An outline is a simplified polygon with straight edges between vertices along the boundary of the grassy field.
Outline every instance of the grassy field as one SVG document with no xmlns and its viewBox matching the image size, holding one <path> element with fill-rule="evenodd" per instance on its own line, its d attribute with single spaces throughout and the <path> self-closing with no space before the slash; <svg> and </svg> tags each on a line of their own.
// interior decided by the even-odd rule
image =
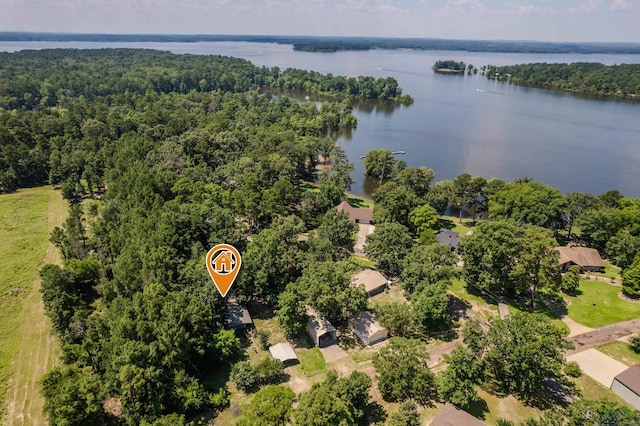
<svg viewBox="0 0 640 426">
<path fill-rule="evenodd" d="M 627 343 L 619 341 L 614 341 L 598 346 L 597 349 L 606 354 L 628 366 L 632 366 L 636 364 L 640 364 L 640 354 L 633 351 Z"/>
<path fill-rule="evenodd" d="M 49 334 L 50 326 L 43 310 L 39 289 L 38 270 L 45 262 L 60 262 L 58 251 L 48 243 L 50 230 L 62 223 L 67 211 L 67 207 L 60 194 L 47 187 L 20 190 L 16 193 L 0 195 L 0 266 L 3 272 L 0 276 L 0 320 L 3 326 L 0 330 L 0 405 L 2 424 L 47 424 L 42 412 L 42 399 L 39 394 L 38 381 L 56 360 L 58 350 L 55 340 Z"/>
<path fill-rule="evenodd" d="M 439 216 L 440 223 L 439 224 L 440 227 L 450 229 L 458 233 L 460 237 L 465 236 L 468 232 L 473 230 L 478 221 L 474 223 L 471 219 L 467 218 L 463 218 L 461 223 L 459 218 L 455 216 L 446 216 L 442 215 L 444 216 Z"/>
<path fill-rule="evenodd" d="M 640 304 L 636 304 L 624 301 L 617 295 L 621 291 L 621 287 L 611 285 L 601 282 L 586 280 L 581 280 L 579 289 L 581 293 L 575 297 L 566 297 L 572 302 L 568 308 L 568 315 L 574 320 L 586 326 L 595 328 L 610 324 L 635 318 L 640 316 Z"/>
</svg>

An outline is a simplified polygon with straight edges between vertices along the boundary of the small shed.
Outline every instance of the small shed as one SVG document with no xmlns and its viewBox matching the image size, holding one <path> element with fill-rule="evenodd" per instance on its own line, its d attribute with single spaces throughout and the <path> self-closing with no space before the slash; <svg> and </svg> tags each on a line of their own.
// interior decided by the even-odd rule
<svg viewBox="0 0 640 426">
<path fill-rule="evenodd" d="M 634 406 L 635 408 L 640 410 L 640 365 L 634 365 L 616 376 L 615 377 L 611 385 L 611 389 L 630 404 Z"/>
<path fill-rule="evenodd" d="M 358 315 L 351 317 L 348 321 L 350 327 L 365 345 L 370 346 L 388 338 L 388 329 L 381 326 L 380 324 L 370 312 L 366 311 L 362 311 Z"/>
<path fill-rule="evenodd" d="M 253 326 L 253 322 L 251 317 L 246 307 L 239 304 L 234 300 L 230 300 L 227 305 L 228 313 L 227 322 L 226 326 L 230 329 L 236 330 L 240 330 L 249 328 Z"/>
<path fill-rule="evenodd" d="M 458 407 L 450 403 L 446 403 L 443 408 L 439 411 L 437 416 L 431 421 L 430 426 L 486 426 L 486 423 L 485 423 Z"/>
<path fill-rule="evenodd" d="M 348 214 L 350 220 L 356 223 L 361 224 L 369 224 L 373 223 L 373 209 L 360 208 L 352 207 L 347 201 L 343 201 L 335 208 L 339 211 L 343 211 Z"/>
<path fill-rule="evenodd" d="M 306 329 L 314 344 L 315 345 L 320 348 L 332 345 L 337 343 L 336 329 L 333 326 L 327 319 L 320 315 L 310 308 L 307 308 L 307 314 L 309 318 L 308 320 Z"/>
<path fill-rule="evenodd" d="M 269 351 L 274 359 L 280 360 L 283 364 L 287 365 L 292 365 L 298 363 L 298 358 L 290 344 L 287 342 L 283 342 L 269 347 Z"/>
<path fill-rule="evenodd" d="M 436 242 L 449 246 L 452 251 L 457 250 L 458 245 L 460 241 L 459 234 L 456 232 L 445 228 L 441 228 L 435 235 Z"/>
<path fill-rule="evenodd" d="M 351 285 L 355 287 L 363 286 L 369 298 L 384 291 L 387 286 L 389 281 L 380 272 L 370 269 L 365 269 L 351 277 Z"/>
</svg>

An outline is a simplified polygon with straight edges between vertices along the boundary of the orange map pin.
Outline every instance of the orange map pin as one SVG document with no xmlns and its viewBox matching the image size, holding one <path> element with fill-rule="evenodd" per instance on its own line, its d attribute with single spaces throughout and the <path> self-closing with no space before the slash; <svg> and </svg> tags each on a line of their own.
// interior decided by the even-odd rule
<svg viewBox="0 0 640 426">
<path fill-rule="evenodd" d="M 226 296 L 237 276 L 241 266 L 241 256 L 237 249 L 230 245 L 226 244 L 218 244 L 209 250 L 206 257 L 206 265 L 210 275 L 222 297 Z"/>
</svg>

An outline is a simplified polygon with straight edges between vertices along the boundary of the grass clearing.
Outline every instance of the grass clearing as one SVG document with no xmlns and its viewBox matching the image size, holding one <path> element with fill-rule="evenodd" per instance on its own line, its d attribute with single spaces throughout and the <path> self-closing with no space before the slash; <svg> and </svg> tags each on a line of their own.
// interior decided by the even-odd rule
<svg viewBox="0 0 640 426">
<path fill-rule="evenodd" d="M 39 288 L 38 270 L 45 263 L 60 263 L 61 259 L 57 249 L 48 242 L 50 231 L 56 226 L 60 226 L 67 213 L 67 206 L 60 194 L 49 187 L 21 189 L 17 193 L 0 195 L 0 253 L 2 273 L 0 277 L 0 320 L 4 326 L 0 330 L 0 416 L 3 424 L 46 424 L 46 419 L 42 411 L 43 400 L 39 392 L 39 379 L 54 364 L 59 352 L 56 340 L 50 335 L 50 322 L 44 313 Z"/>
<path fill-rule="evenodd" d="M 318 348 L 313 348 L 311 349 L 302 349 L 297 352 L 298 357 L 300 362 L 299 366 L 294 367 L 301 369 L 304 374 L 308 376 L 312 376 L 325 370 L 326 368 L 326 363 L 323 356 L 321 352 Z"/>
<path fill-rule="evenodd" d="M 358 255 L 352 255 L 351 258 L 356 264 L 362 267 L 370 268 L 375 269 L 377 264 L 372 260 L 364 256 Z"/>
<path fill-rule="evenodd" d="M 453 216 L 447 216 L 443 215 L 439 217 L 439 221 L 438 226 L 441 228 L 446 228 L 458 233 L 460 237 L 464 236 L 469 232 L 473 230 L 478 221 L 474 222 L 468 218 L 463 218 L 461 223 L 459 217 Z"/>
<path fill-rule="evenodd" d="M 578 390 L 584 399 L 593 400 L 602 399 L 606 399 L 624 407 L 634 410 L 635 408 L 633 407 L 623 399 L 613 392 L 585 374 L 582 374 L 581 376 L 573 380 Z"/>
<path fill-rule="evenodd" d="M 636 364 L 640 364 L 640 354 L 633 351 L 628 343 L 616 340 L 597 346 L 597 349 L 606 354 L 628 366 L 632 366 Z"/>
<path fill-rule="evenodd" d="M 565 296 L 571 303 L 568 307 L 568 315 L 577 322 L 589 327 L 596 328 L 622 321 L 629 320 L 640 316 L 640 304 L 635 304 L 622 300 L 618 295 L 621 291 L 621 287 L 607 284 L 602 282 L 587 280 L 580 280 L 579 295 L 573 297 Z"/>
</svg>

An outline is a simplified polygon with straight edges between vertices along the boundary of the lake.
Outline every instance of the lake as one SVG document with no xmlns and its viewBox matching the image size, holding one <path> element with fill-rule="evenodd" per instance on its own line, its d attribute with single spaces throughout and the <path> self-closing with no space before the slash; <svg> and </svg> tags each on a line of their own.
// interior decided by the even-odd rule
<svg viewBox="0 0 640 426">
<path fill-rule="evenodd" d="M 258 65 L 300 68 L 352 76 L 395 77 L 405 92 L 415 97 L 414 105 L 404 107 L 382 102 L 363 102 L 355 105 L 354 113 L 358 118 L 358 128 L 340 136 L 336 140 L 355 165 L 353 193 L 365 194 L 362 155 L 372 149 L 404 150 L 407 154 L 396 157 L 415 167 L 424 165 L 435 170 L 436 180 L 450 179 L 464 172 L 488 178 L 497 177 L 507 181 L 527 176 L 551 185 L 566 193 L 579 191 L 597 194 L 616 188 L 627 196 L 640 197 L 640 102 L 590 98 L 556 91 L 516 86 L 487 79 L 481 75 L 465 76 L 435 74 L 430 67 L 439 59 L 461 60 L 479 67 L 490 64 L 501 65 L 536 62 L 565 62 L 640 63 L 640 55 L 553 55 L 400 50 L 382 50 L 327 53 L 296 52 L 288 45 L 237 42 L 174 43 L 0 42 L 0 52 L 26 49 L 65 48 L 139 47 L 171 51 L 177 53 L 218 54 L 245 58 Z"/>
</svg>

